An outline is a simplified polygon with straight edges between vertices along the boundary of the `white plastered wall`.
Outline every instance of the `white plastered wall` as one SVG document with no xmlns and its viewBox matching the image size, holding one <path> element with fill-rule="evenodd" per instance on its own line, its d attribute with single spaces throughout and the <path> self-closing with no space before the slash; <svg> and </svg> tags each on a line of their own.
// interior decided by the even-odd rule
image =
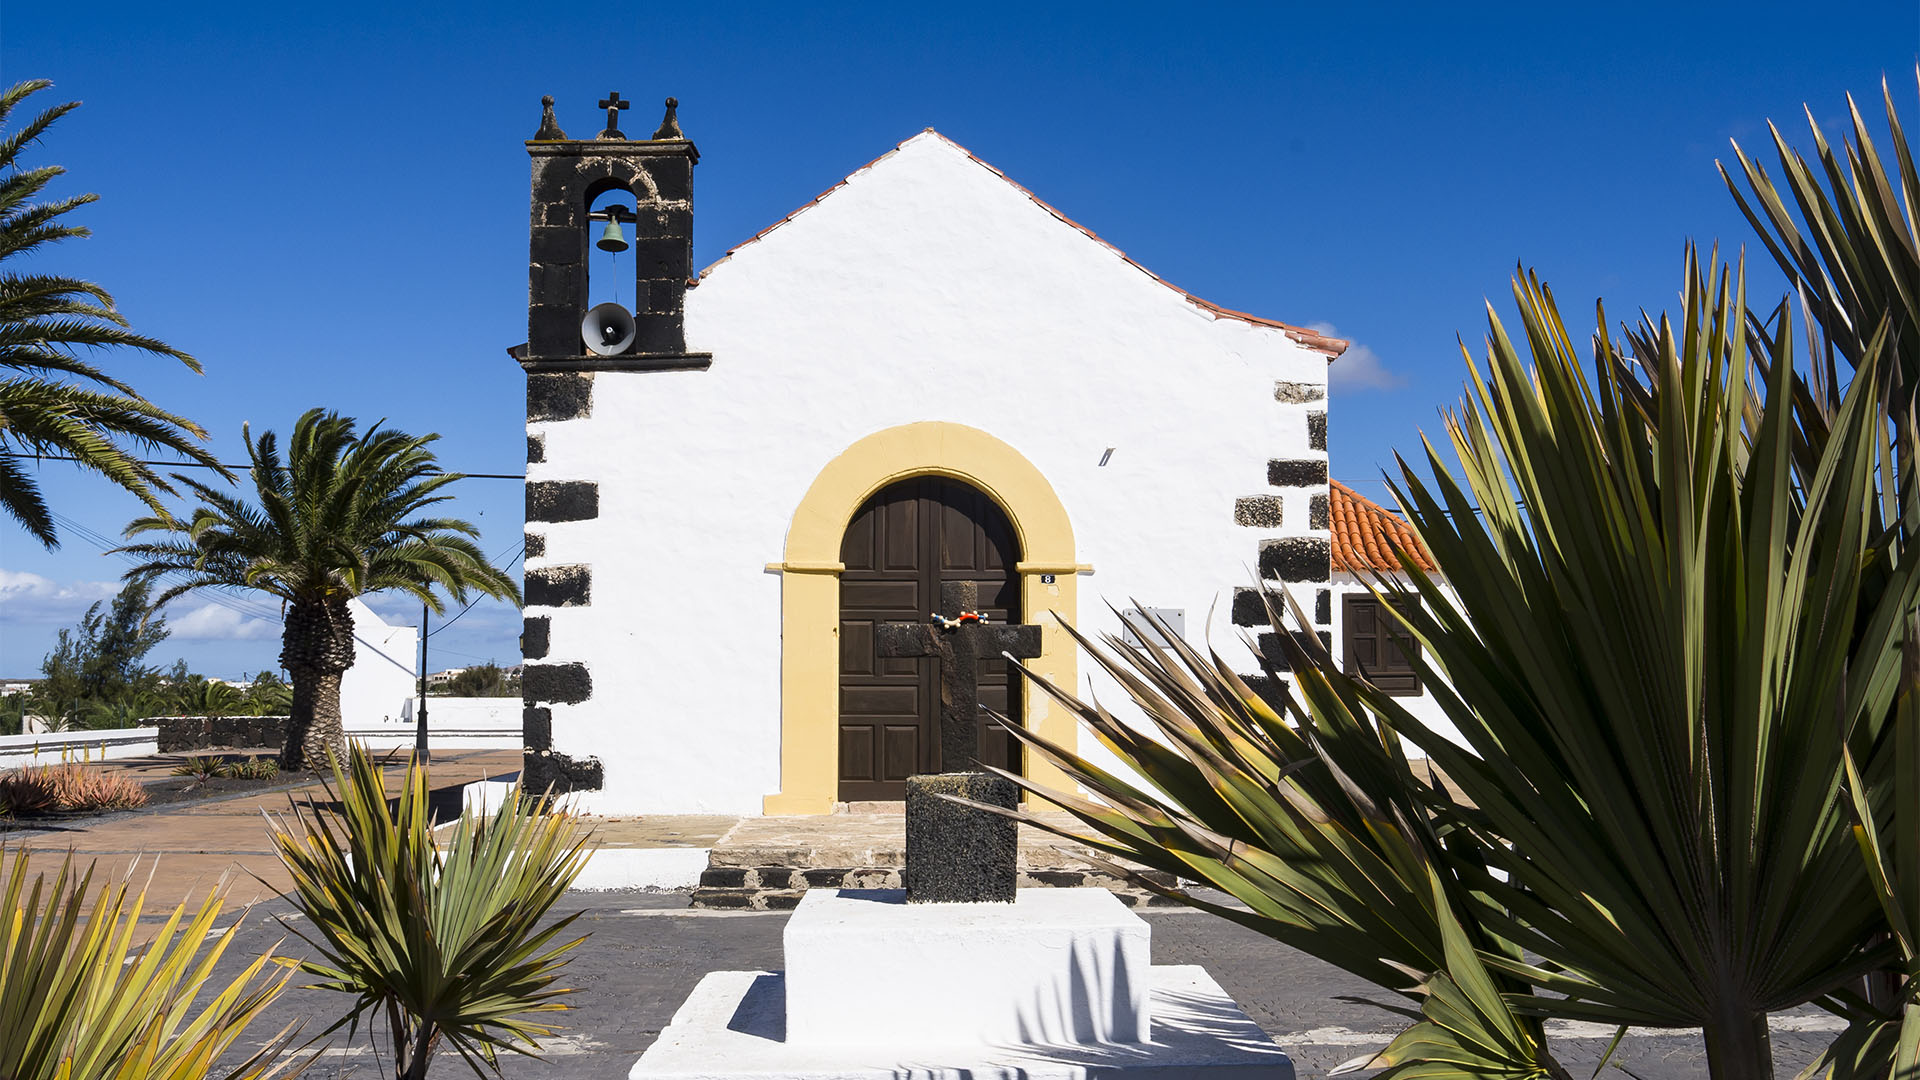
<svg viewBox="0 0 1920 1080">
<path fill-rule="evenodd" d="M 760 812 L 763 797 L 779 790 L 781 589 L 780 562 L 794 509 L 823 467 L 859 438 L 928 419 L 971 425 L 1014 447 L 1049 479 L 1072 521 L 1080 562 L 1093 567 L 1080 581 L 1079 625 L 1092 632 L 1119 628 L 1105 604 L 1184 608 L 1189 640 L 1211 639 L 1249 671 L 1256 670 L 1228 616 L 1232 587 L 1249 584 L 1260 538 L 1304 533 L 1307 493 L 1288 493 L 1286 529 L 1261 531 L 1234 524 L 1235 498 L 1266 493 L 1268 459 L 1325 457 L 1308 449 L 1306 408 L 1276 404 L 1275 382 L 1325 383 L 1327 356 L 1291 340 L 1284 330 L 1214 315 L 1056 217 L 950 142 L 921 135 L 715 267 L 687 299 L 687 345 L 714 354 L 709 371 L 595 374 L 590 417 L 528 425 L 545 443 L 528 479 L 598 483 L 598 516 L 586 521 L 529 524 L 547 543 L 527 569 L 586 563 L 593 574 L 588 606 L 527 610 L 552 617 L 548 663 L 584 663 L 593 679 L 589 701 L 551 705 L 553 750 L 602 761 L 606 785 L 581 803 L 590 812 Z M 1309 607 L 1316 583 L 1296 587 Z"/>
</svg>

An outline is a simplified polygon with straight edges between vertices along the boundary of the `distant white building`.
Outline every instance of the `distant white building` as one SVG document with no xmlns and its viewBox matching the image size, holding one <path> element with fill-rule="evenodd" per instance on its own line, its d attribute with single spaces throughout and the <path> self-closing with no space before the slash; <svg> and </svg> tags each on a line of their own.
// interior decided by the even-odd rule
<svg viewBox="0 0 1920 1080">
<path fill-rule="evenodd" d="M 350 729 L 360 724 L 411 721 L 416 690 L 419 631 L 415 625 L 388 625 L 359 599 L 348 601 L 354 622 L 356 646 L 354 665 L 345 672 L 341 685 L 341 711 L 344 724 Z"/>
</svg>

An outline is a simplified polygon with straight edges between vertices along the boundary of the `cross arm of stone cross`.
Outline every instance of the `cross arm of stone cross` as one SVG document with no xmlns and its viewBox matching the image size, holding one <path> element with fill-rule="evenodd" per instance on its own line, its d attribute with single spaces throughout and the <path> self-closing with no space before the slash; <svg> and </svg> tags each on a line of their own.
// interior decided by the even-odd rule
<svg viewBox="0 0 1920 1080">
<path fill-rule="evenodd" d="M 1016 624 L 1012 625 L 982 625 L 975 630 L 980 641 L 979 654 L 986 657 L 1010 656 L 1016 659 L 1031 659 L 1041 656 L 1041 627 L 1037 625 Z"/>
<path fill-rule="evenodd" d="M 882 657 L 920 657 L 940 655 L 942 642 L 939 637 L 940 632 L 927 623 L 880 623 L 875 629 L 876 653 Z"/>
</svg>

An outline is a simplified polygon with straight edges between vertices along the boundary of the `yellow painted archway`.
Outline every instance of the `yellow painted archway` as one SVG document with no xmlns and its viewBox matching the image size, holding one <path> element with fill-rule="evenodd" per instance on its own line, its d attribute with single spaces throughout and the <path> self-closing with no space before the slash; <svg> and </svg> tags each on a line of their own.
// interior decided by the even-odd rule
<svg viewBox="0 0 1920 1080">
<path fill-rule="evenodd" d="M 918 475 L 942 475 L 961 480 L 987 493 L 1007 513 L 1018 535 L 1022 557 L 1015 570 L 1022 576 L 1023 622 L 1042 625 L 1042 653 L 1027 666 L 1062 686 L 1077 687 L 1077 648 L 1052 614 L 1071 622 L 1077 615 L 1077 575 L 1092 569 L 1077 562 L 1071 523 L 1051 484 L 1030 461 L 1009 445 L 980 430 L 955 423 L 927 421 L 888 429 L 860 439 L 825 466 L 797 507 L 788 535 L 784 561 L 767 567 L 782 574 L 781 788 L 763 800 L 766 814 L 822 814 L 831 812 L 838 793 L 840 553 L 846 527 L 868 498 L 895 481 Z M 1038 691 L 1025 693 L 1023 724 L 1052 740 L 1073 746 L 1075 720 Z M 1027 775 L 1049 786 L 1064 787 L 1068 780 L 1055 766 L 1029 757 Z"/>
</svg>

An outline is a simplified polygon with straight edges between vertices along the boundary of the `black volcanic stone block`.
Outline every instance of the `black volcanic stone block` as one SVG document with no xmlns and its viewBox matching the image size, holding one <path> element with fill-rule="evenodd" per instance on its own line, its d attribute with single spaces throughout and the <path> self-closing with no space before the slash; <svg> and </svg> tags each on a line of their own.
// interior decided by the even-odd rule
<svg viewBox="0 0 1920 1080">
<path fill-rule="evenodd" d="M 1316 486 L 1328 483 L 1328 462 L 1324 459 L 1275 459 L 1268 462 L 1268 481 L 1271 486 L 1283 487 Z"/>
<path fill-rule="evenodd" d="M 1241 675 L 1242 681 L 1263 701 L 1283 716 L 1287 715 L 1284 701 L 1289 695 L 1289 682 L 1285 677 L 1262 675 Z"/>
<path fill-rule="evenodd" d="M 570 522 L 597 518 L 599 506 L 597 484 L 586 481 L 528 481 L 525 485 L 525 520 L 529 522 Z"/>
<path fill-rule="evenodd" d="M 551 621 L 549 616 L 528 616 L 523 619 L 523 632 L 521 636 L 522 658 L 528 660 L 541 659 L 546 657 L 549 651 L 549 644 Z"/>
<path fill-rule="evenodd" d="M 1017 883 L 1017 824 L 1013 819 L 954 803 L 944 795 L 1014 810 L 1018 804 L 1019 788 L 1011 781 L 987 773 L 947 773 L 909 777 L 906 783 L 906 883 L 908 903 L 947 903 L 1014 902 Z"/>
<path fill-rule="evenodd" d="M 535 373 L 527 376 L 527 415 L 529 421 L 558 421 L 589 417 L 591 413 L 592 391 L 592 376 L 581 373 Z M 568 321 L 566 329 L 574 341 L 567 351 L 556 352 L 551 355 L 571 355 L 578 352 L 578 315 L 568 311 L 564 316 Z M 542 355 L 537 343 L 530 346 L 535 356 Z"/>
<path fill-rule="evenodd" d="M 521 790 L 531 795 L 540 795 L 550 791 L 557 794 L 575 791 L 598 790 L 602 788 L 604 780 L 603 768 L 596 756 L 578 760 L 557 751 L 528 751 L 524 754 Z"/>
<path fill-rule="evenodd" d="M 576 704 L 590 699 L 592 695 L 592 682 L 589 670 L 581 663 L 547 664 L 526 663 L 522 668 L 522 689 L 524 702 L 530 703 L 551 703 Z"/>
<path fill-rule="evenodd" d="M 523 741 L 526 748 L 533 750 L 543 750 L 551 748 L 551 709 L 526 705 L 523 709 Z"/>
<path fill-rule="evenodd" d="M 588 606 L 591 599 L 591 567 L 584 564 L 569 564 L 557 566 L 537 568 L 526 571 L 524 579 L 524 596 L 526 605 L 559 607 Z"/>
<path fill-rule="evenodd" d="M 1235 626 L 1253 626 L 1270 625 L 1270 616 L 1261 590 L 1248 587 L 1236 587 L 1233 592 L 1231 604 L 1231 619 Z"/>
<path fill-rule="evenodd" d="M 1321 582 L 1330 580 L 1331 560 L 1331 541 L 1324 538 L 1295 537 L 1261 542 L 1259 550 L 1259 569 L 1262 577 L 1289 582 Z"/>
</svg>

